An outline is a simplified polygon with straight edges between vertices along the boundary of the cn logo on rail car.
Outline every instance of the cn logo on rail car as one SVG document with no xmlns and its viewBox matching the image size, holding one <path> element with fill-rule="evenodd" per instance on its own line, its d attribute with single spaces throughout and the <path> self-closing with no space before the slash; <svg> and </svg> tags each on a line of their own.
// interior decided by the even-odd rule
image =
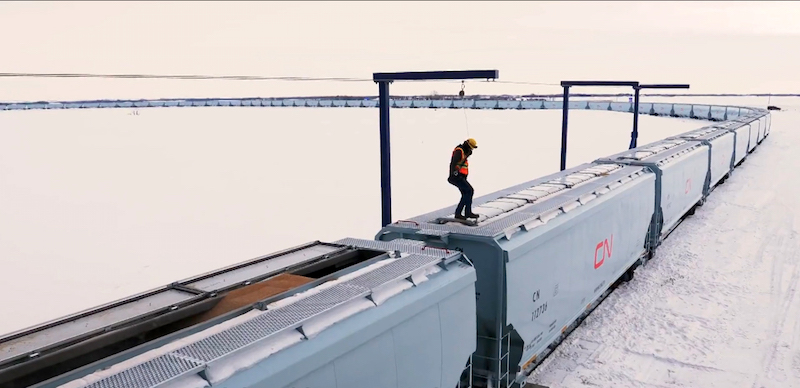
<svg viewBox="0 0 800 388">
<path fill-rule="evenodd" d="M 544 302 L 544 303 L 533 310 L 531 321 L 535 320 L 541 316 L 547 309 L 547 302 Z M 536 303 L 540 298 L 540 290 L 536 290 L 532 295 L 532 299 L 533 303 Z"/>
<path fill-rule="evenodd" d="M 610 237 L 597 244 L 595 251 L 594 260 L 594 268 L 596 269 L 603 265 L 606 258 L 610 258 L 612 254 L 613 246 L 613 233 Z"/>
</svg>

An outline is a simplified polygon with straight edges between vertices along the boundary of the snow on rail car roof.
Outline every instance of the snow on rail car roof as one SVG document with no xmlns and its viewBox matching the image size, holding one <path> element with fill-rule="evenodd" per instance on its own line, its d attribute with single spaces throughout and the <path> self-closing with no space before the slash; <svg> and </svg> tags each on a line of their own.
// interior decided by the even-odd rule
<svg viewBox="0 0 800 388">
<path fill-rule="evenodd" d="M 704 140 L 713 140 L 718 138 L 727 134 L 731 134 L 734 132 L 734 128 L 727 126 L 723 126 L 711 125 L 681 134 L 666 138 L 665 140 L 680 139 L 701 141 Z"/>
<path fill-rule="evenodd" d="M 731 132 L 726 128 L 722 128 L 714 126 L 707 126 L 691 131 L 681 134 L 666 138 L 669 139 L 678 137 L 687 139 L 692 138 L 698 138 L 707 136 L 711 135 L 714 136 L 718 136 Z"/>
<path fill-rule="evenodd" d="M 684 139 L 680 135 L 669 138 L 603 158 L 597 160 L 596 163 L 626 163 L 635 162 L 648 163 L 660 167 L 672 162 L 684 155 L 697 149 L 705 146 L 701 143 L 688 139 Z"/>
<path fill-rule="evenodd" d="M 561 214 L 568 212 L 590 201 L 648 173 L 645 167 L 617 164 L 598 164 L 588 163 L 552 175 L 518 185 L 483 196 L 474 200 L 473 211 L 481 215 L 476 226 L 469 226 L 458 223 L 439 224 L 435 220 L 442 217 L 453 217 L 453 206 L 415 217 L 408 220 L 400 220 L 390 224 L 387 228 L 417 230 L 417 234 L 432 235 L 457 234 L 493 237 L 504 236 L 508 239 L 519 230 L 528 230 L 544 224 Z"/>
<path fill-rule="evenodd" d="M 287 296 L 267 300 L 247 312 L 186 337 L 177 339 L 161 346 L 85 376 L 74 379 L 60 386 L 66 388 L 118 388 L 121 382 L 135 382 L 133 386 L 140 388 L 156 387 L 180 379 L 189 379 L 216 366 L 213 379 L 222 382 L 240 369 L 242 362 L 251 364 L 306 340 L 311 340 L 332 325 L 358 313 L 379 306 L 388 299 L 429 280 L 430 276 L 439 272 L 462 257 L 460 252 L 441 249 L 427 249 L 417 241 L 401 240 L 386 242 L 348 238 L 339 241 L 336 245 L 366 248 L 387 252 L 380 259 L 339 277 L 306 289 L 297 289 Z"/>
</svg>

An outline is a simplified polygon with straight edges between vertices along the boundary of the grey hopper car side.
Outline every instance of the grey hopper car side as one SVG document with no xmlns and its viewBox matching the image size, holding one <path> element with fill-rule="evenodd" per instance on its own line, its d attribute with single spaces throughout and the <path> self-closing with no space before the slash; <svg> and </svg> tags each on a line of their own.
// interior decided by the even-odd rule
<svg viewBox="0 0 800 388">
<path fill-rule="evenodd" d="M 758 144 L 758 140 L 760 128 L 760 123 L 758 120 L 754 120 L 750 117 L 742 120 L 747 122 L 748 120 L 750 128 L 750 136 L 748 150 L 749 154 L 753 152 Z"/>
<path fill-rule="evenodd" d="M 478 385 L 493 381 L 496 388 L 520 383 L 529 372 L 607 292 L 619 278 L 629 278 L 631 269 L 642 262 L 648 252 L 647 238 L 651 215 L 654 211 L 655 174 L 642 167 L 615 165 L 586 164 L 476 199 L 477 208 L 508 209 L 480 220 L 477 227 L 434 223 L 436 219 L 448 213 L 448 208 L 386 226 L 375 238 L 381 242 L 402 238 L 424 241 L 427 245 L 462 251 L 471 259 L 477 272 L 476 294 L 478 319 L 477 350 L 473 358 L 474 379 Z"/>
<path fill-rule="evenodd" d="M 659 141 L 598 160 L 597 163 L 621 164 L 647 167 L 656 175 L 656 191 L 653 199 L 655 210 L 650 246 L 655 247 L 678 225 L 687 213 L 693 212 L 694 208 L 702 204 L 707 194 L 710 183 L 709 159 L 710 155 L 709 147 L 704 144 L 680 139 Z"/>
<path fill-rule="evenodd" d="M 682 139 L 690 141 L 696 141 L 709 147 L 710 151 L 709 163 L 710 175 L 709 190 L 705 193 L 706 198 L 712 190 L 723 181 L 730 176 L 734 168 L 734 156 L 736 137 L 736 132 L 731 130 L 722 129 L 713 126 L 706 127 L 667 139 Z"/>
</svg>

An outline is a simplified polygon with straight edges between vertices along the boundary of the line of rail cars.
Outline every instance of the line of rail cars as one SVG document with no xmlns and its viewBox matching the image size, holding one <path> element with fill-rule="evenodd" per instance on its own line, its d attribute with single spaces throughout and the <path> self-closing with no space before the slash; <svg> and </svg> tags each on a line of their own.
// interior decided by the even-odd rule
<svg viewBox="0 0 800 388">
<path fill-rule="evenodd" d="M 371 240 L 348 238 L 330 243 L 315 242 L 231 266 L 0 337 L 0 386 L 55 388 L 254 387 L 295 388 L 347 387 L 394 388 L 491 386 L 501 388 L 522 386 L 530 373 L 619 283 L 632 279 L 634 269 L 652 258 L 661 241 L 743 162 L 769 132 L 769 112 L 753 109 L 748 114 L 633 149 L 475 199 L 474 211 L 482 215 L 475 226 L 452 223 L 439 224 L 437 218 L 453 215 L 451 207 L 387 225 Z"/>
<path fill-rule="evenodd" d="M 653 257 L 658 246 L 679 223 L 703 204 L 708 195 L 732 173 L 768 134 L 769 115 L 761 110 L 734 120 L 711 125 L 604 158 L 478 198 L 473 211 L 481 215 L 476 227 L 456 223 L 440 224 L 437 220 L 453 216 L 451 207 L 390 224 L 374 237 L 381 242 L 402 239 L 423 241 L 426 245 L 464 252 L 476 268 L 477 347 L 472 363 L 473 380 L 477 386 L 509 387 L 524 385 L 526 377 L 618 283 L 632 279 L 635 268 Z"/>
<path fill-rule="evenodd" d="M 311 97 L 307 98 L 223 98 L 132 100 L 53 101 L 6 103 L 0 102 L 0 111 L 70 109 L 192 107 L 243 107 L 348 108 L 378 108 L 378 101 L 374 98 L 339 98 L 335 99 Z M 562 109 L 561 101 L 547 101 L 540 99 L 528 99 L 520 97 L 498 98 L 498 96 L 485 96 L 480 98 L 450 99 L 429 99 L 424 97 L 394 98 L 390 99 L 390 107 L 400 109 L 523 109 Z M 714 121 L 724 121 L 749 114 L 753 109 L 744 107 L 701 104 L 669 103 L 649 103 L 641 102 L 639 108 L 640 114 L 647 115 L 690 118 Z M 629 102 L 616 102 L 605 100 L 577 101 L 569 102 L 570 109 L 615 111 L 633 113 L 633 104 Z"/>
</svg>

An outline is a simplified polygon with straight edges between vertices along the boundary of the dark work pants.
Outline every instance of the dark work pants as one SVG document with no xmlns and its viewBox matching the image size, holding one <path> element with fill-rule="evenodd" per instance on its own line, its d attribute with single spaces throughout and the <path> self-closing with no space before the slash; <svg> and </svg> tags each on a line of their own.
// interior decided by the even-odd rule
<svg viewBox="0 0 800 388">
<path fill-rule="evenodd" d="M 448 182 L 458 188 L 461 194 L 461 199 L 457 206 L 455 213 L 457 215 L 462 214 L 462 212 L 466 207 L 466 212 L 464 215 L 472 213 L 471 207 L 473 198 L 474 190 L 470 184 L 465 178 L 460 176 L 456 177 L 452 176 L 448 178 Z"/>
</svg>

